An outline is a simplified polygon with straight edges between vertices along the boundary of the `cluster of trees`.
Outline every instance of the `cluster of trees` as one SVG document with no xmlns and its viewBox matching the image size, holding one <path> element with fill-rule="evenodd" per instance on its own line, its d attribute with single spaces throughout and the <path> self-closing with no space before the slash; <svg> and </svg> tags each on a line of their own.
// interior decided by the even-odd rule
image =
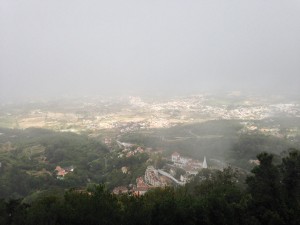
<svg viewBox="0 0 300 225">
<path fill-rule="evenodd" d="M 125 157 L 119 158 L 116 156 L 114 156 L 108 159 L 107 162 L 108 165 L 106 169 L 106 175 L 103 180 L 103 182 L 105 182 L 107 188 L 112 190 L 114 187 L 123 185 L 127 186 L 128 184 L 132 184 L 136 183 L 136 178 L 144 175 L 146 168 L 148 164 L 146 162 L 149 158 L 148 154 L 144 153 L 140 153 L 130 157 Z M 124 166 L 128 168 L 128 172 L 127 173 L 123 173 L 120 169 Z"/>
<path fill-rule="evenodd" d="M 96 185 L 86 191 L 71 190 L 62 195 L 49 195 L 38 199 L 29 204 L 22 202 L 22 200 L 0 201 L 0 224 L 94 224 L 139 224 L 160 224 L 165 225 L 170 224 L 249 224 L 276 224 L 280 225 L 288 224 L 295 225 L 300 223 L 300 152 L 296 150 L 290 150 L 288 155 L 282 159 L 280 164 L 273 164 L 273 155 L 265 153 L 259 154 L 260 165 L 252 170 L 252 176 L 247 177 L 245 189 L 241 188 L 232 169 L 228 168 L 213 174 L 204 172 L 183 188 L 175 188 L 155 189 L 142 196 L 124 195 L 113 195 L 103 185 Z"/>
<path fill-rule="evenodd" d="M 24 197 L 37 190 L 43 190 L 56 187 L 67 188 L 75 186 L 86 186 L 87 181 L 91 180 L 95 182 L 102 182 L 101 174 L 105 173 L 104 158 L 109 152 L 107 148 L 99 141 L 91 139 L 84 135 L 79 135 L 71 133 L 60 133 L 42 129 L 32 128 L 23 130 L 1 129 L 0 130 L 4 134 L 0 136 L 0 160 L 1 164 L 0 171 L 0 198 L 17 198 Z M 67 175 L 64 180 L 57 180 L 54 171 L 57 165 L 64 167 L 72 166 L 75 168 L 74 172 Z M 93 169 L 92 165 L 97 161 L 97 167 Z M 97 174 L 95 171 L 97 168 Z"/>
<path fill-rule="evenodd" d="M 259 134 L 244 134 L 239 136 L 239 139 L 235 141 L 234 145 L 232 147 L 227 156 L 227 161 L 241 168 L 249 170 L 253 167 L 248 163 L 249 159 L 255 159 L 256 155 L 262 152 L 266 152 L 273 153 L 275 158 L 280 159 L 279 155 L 285 150 L 289 148 L 294 147 L 287 140 L 279 138 L 274 136 L 270 136 Z"/>
</svg>

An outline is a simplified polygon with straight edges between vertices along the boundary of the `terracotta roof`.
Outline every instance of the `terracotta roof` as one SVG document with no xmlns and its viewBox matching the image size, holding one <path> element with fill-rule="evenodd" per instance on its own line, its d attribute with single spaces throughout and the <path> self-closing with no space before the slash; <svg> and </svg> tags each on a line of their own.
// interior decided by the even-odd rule
<svg viewBox="0 0 300 225">
<path fill-rule="evenodd" d="M 149 187 L 138 187 L 133 190 L 135 191 L 148 191 L 149 189 Z"/>
<path fill-rule="evenodd" d="M 127 193 L 128 191 L 127 187 L 123 186 L 118 186 L 120 187 L 116 187 L 113 189 L 113 193 L 116 194 Z"/>
</svg>

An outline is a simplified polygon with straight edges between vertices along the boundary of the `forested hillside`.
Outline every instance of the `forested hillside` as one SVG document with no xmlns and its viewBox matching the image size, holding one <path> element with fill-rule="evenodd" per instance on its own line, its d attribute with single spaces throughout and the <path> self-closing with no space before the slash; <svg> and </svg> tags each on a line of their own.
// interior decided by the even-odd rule
<svg viewBox="0 0 300 225">
<path fill-rule="evenodd" d="M 130 183 L 134 183 L 136 178 L 144 173 L 146 165 L 145 164 L 149 157 L 147 154 L 141 154 L 128 158 L 118 158 L 114 152 L 110 152 L 108 148 L 100 140 L 86 136 L 72 133 L 56 132 L 43 129 L 32 128 L 23 130 L 0 128 L 0 198 L 18 198 L 32 195 L 34 196 L 38 193 L 55 189 L 61 191 L 67 188 L 86 188 L 88 184 L 99 183 L 105 183 L 110 190 L 119 185 L 127 185 Z M 132 172 L 127 174 L 121 173 L 121 166 L 130 165 Z M 57 171 L 58 167 L 62 171 Z"/>
<path fill-rule="evenodd" d="M 61 191 L 67 188 L 85 188 L 92 183 L 104 183 L 111 191 L 115 186 L 135 184 L 137 177 L 144 175 L 146 167 L 152 163 L 163 166 L 162 157 L 169 157 L 172 152 L 177 151 L 184 155 L 202 160 L 203 156 L 207 156 L 210 166 L 219 166 L 217 161 L 210 160 L 210 158 L 221 159 L 221 165 L 232 165 L 249 171 L 253 166 L 248 160 L 255 159 L 256 155 L 263 151 L 273 153 L 276 162 L 280 164 L 280 155 L 292 146 L 297 148 L 297 144 L 289 142 L 285 139 L 272 136 L 253 134 L 240 134 L 240 124 L 235 121 L 213 121 L 207 123 L 173 127 L 169 129 L 161 129 L 145 132 L 122 135 L 122 140 L 153 149 L 162 149 L 161 155 L 141 153 L 130 157 L 120 157 L 123 153 L 116 144 L 109 147 L 103 144 L 99 138 L 92 138 L 83 134 L 79 135 L 74 133 L 58 132 L 43 129 L 31 128 L 23 130 L 0 128 L 0 198 L 18 198 L 31 196 L 36 196 L 36 192 L 42 192 L 57 189 Z M 127 173 L 122 172 L 122 167 L 131 170 Z"/>
<path fill-rule="evenodd" d="M 142 196 L 126 195 L 113 195 L 102 185 L 91 186 L 88 190 L 69 190 L 62 195 L 52 194 L 41 197 L 30 203 L 25 203 L 21 200 L 0 201 L 0 224 L 54 224 L 126 224 L 130 225 L 153 224 L 169 225 L 180 224 L 242 224 L 257 225 L 270 224 L 295 225 L 300 223 L 300 151 L 290 149 L 280 165 L 274 165 L 272 155 L 265 153 L 259 154 L 260 165 L 254 168 L 251 175 L 246 179 L 246 189 L 241 188 L 235 177 L 235 171 L 229 168 L 214 173 L 204 179 L 205 171 L 184 187 L 175 189 L 173 188 L 155 189 Z"/>
<path fill-rule="evenodd" d="M 89 177 L 96 179 L 95 174 L 89 169 L 88 165 L 98 158 L 102 158 L 108 151 L 106 147 L 101 143 L 94 140 L 91 140 L 86 137 L 70 133 L 56 133 L 51 131 L 39 129 L 27 129 L 23 131 L 17 130 L 2 129 L 0 139 L 0 160 L 1 164 L 0 173 L 0 195 L 2 198 L 7 197 L 24 197 L 30 194 L 35 190 L 46 190 L 58 187 L 68 187 L 85 185 L 86 181 Z M 75 168 L 73 173 L 68 174 L 63 181 L 57 179 L 55 172 L 56 166 L 67 167 L 71 167 Z"/>
</svg>

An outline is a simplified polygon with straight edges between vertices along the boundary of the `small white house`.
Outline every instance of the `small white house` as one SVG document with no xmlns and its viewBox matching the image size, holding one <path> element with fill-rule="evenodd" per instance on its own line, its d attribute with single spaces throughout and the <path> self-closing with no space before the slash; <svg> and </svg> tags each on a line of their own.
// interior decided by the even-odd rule
<svg viewBox="0 0 300 225">
<path fill-rule="evenodd" d="M 173 162 L 179 162 L 180 160 L 180 154 L 176 152 L 174 152 L 171 156 L 172 163 Z"/>
</svg>

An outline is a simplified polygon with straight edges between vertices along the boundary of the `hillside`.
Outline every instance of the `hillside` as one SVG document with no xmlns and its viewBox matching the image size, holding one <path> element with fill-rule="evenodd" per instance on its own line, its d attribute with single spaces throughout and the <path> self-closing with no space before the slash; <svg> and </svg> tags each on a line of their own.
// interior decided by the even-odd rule
<svg viewBox="0 0 300 225">
<path fill-rule="evenodd" d="M 53 193 L 41 196 L 31 202 L 24 203 L 20 200 L 5 201 L 0 199 L 0 224 L 30 225 L 35 224 L 51 224 L 55 225 L 64 224 L 100 224 L 149 225 L 202 224 L 206 225 L 223 224 L 241 224 L 256 225 L 263 224 L 294 225 L 299 224 L 300 220 L 299 192 L 300 182 L 299 172 L 300 158 L 300 152 L 292 149 L 279 165 L 274 165 L 272 154 L 263 153 L 257 156 L 261 164 L 252 170 L 252 175 L 247 177 L 245 189 L 241 188 L 236 178 L 236 171 L 229 168 L 209 174 L 205 170 L 184 187 L 174 188 L 153 189 L 142 196 L 128 194 L 114 195 L 102 185 L 95 185 L 83 190 L 72 189 L 62 193 Z M 207 177 L 204 181 L 202 176 Z"/>
</svg>

